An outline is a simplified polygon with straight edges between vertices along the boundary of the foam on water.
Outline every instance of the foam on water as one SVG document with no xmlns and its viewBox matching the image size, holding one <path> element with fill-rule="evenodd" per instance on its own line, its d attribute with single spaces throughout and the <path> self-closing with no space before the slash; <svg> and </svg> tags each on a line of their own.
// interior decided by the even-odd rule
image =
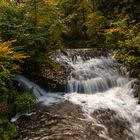
<svg viewBox="0 0 140 140">
<path fill-rule="evenodd" d="M 92 58 L 89 60 L 83 61 L 83 60 L 79 55 L 76 62 L 76 58 L 74 62 L 73 63 L 72 59 L 63 56 L 60 61 L 63 62 L 63 60 L 69 64 L 72 68 L 71 74 L 69 78 L 67 90 L 68 90 L 68 94 L 65 95 L 65 99 L 77 105 L 83 106 L 82 107 L 86 117 L 95 121 L 92 117 L 92 115 L 96 110 L 101 109 L 108 109 L 112 110 L 116 112 L 118 118 L 126 120 L 131 124 L 131 129 L 133 136 L 135 140 L 139 140 L 140 138 L 140 107 L 138 104 L 138 99 L 134 97 L 134 94 L 136 89 L 135 88 L 138 82 L 137 79 L 133 79 L 128 77 L 128 73 L 125 68 L 121 67 L 121 65 L 117 63 L 118 62 L 114 59 L 110 57 Z"/>
</svg>

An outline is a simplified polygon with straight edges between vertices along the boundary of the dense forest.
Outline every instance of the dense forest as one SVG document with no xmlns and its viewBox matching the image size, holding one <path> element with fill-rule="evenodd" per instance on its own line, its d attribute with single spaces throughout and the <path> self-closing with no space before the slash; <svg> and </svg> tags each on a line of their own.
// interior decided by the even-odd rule
<svg viewBox="0 0 140 140">
<path fill-rule="evenodd" d="M 0 0 L 0 139 L 4 140 L 8 140 L 18 136 L 15 128 L 9 121 L 11 117 L 20 112 L 29 112 L 35 106 L 35 101 L 31 94 L 22 94 L 17 91 L 13 85 L 11 78 L 13 74 L 21 73 L 29 70 L 32 74 L 33 70 L 31 67 L 35 66 L 39 69 L 43 66 L 47 67 L 53 71 L 59 71 L 59 65 L 49 57 L 50 53 L 59 49 L 63 52 L 68 48 L 103 48 L 111 50 L 119 62 L 125 65 L 133 77 L 140 79 L 140 1 L 136 0 L 64 0 Z"/>
</svg>

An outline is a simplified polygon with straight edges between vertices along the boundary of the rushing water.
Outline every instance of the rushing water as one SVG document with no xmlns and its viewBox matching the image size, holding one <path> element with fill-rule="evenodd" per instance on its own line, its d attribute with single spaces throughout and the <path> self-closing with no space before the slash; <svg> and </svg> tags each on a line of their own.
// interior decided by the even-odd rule
<svg viewBox="0 0 140 140">
<path fill-rule="evenodd" d="M 18 76 L 18 80 L 23 82 L 27 84 L 29 89 L 32 89 L 38 101 L 39 101 L 46 105 L 49 105 L 55 102 L 60 102 L 65 100 L 77 105 L 81 106 L 84 113 L 83 113 L 87 121 L 92 122 L 92 126 L 89 126 L 96 130 L 101 129 L 101 130 L 97 132 L 98 138 L 92 137 L 87 139 L 103 140 L 101 139 L 108 140 L 140 140 L 140 107 L 138 104 L 138 100 L 134 96 L 136 92 L 136 89 L 138 82 L 136 79 L 130 78 L 128 73 L 125 68 L 122 67 L 116 60 L 111 57 L 87 58 L 83 58 L 79 56 L 71 56 L 73 57 L 66 56 L 62 56 L 57 60 L 61 63 L 63 63 L 68 66 L 71 70 L 65 94 L 64 95 L 52 94 L 45 93 L 45 91 L 35 84 L 27 80 L 26 78 Z M 117 138 L 117 133 L 120 133 L 122 136 L 122 138 Z M 120 129 L 120 125 L 123 130 L 122 135 L 119 129 Z M 116 125 L 111 126 L 112 123 Z"/>
<path fill-rule="evenodd" d="M 41 104 L 46 105 L 53 105 L 51 104 L 56 103 L 63 100 L 61 94 L 57 94 L 53 93 L 54 94 L 48 93 L 43 89 L 39 86 L 25 77 L 21 75 L 15 75 L 14 78 L 14 82 L 15 80 L 18 84 L 18 86 L 20 89 L 21 90 L 26 93 L 31 92 L 33 93 L 35 98 L 37 99 L 35 100 Z"/>
</svg>

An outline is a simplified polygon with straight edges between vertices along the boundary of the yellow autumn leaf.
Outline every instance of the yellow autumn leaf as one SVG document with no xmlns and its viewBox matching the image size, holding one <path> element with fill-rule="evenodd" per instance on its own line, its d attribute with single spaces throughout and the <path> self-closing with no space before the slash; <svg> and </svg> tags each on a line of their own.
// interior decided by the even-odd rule
<svg viewBox="0 0 140 140">
<path fill-rule="evenodd" d="M 108 29 L 107 28 L 106 33 L 110 34 L 115 33 L 124 33 L 124 30 L 120 28 L 110 28 L 112 29 Z"/>
<path fill-rule="evenodd" d="M 12 41 L 9 41 L 1 43 L 0 44 L 0 53 L 1 55 L 9 57 L 11 59 L 17 59 L 17 60 L 21 59 L 25 59 L 31 56 L 21 53 L 15 52 L 11 46 L 14 41 L 15 43 L 15 40 Z"/>
<path fill-rule="evenodd" d="M 16 52 L 12 47 L 11 48 L 13 42 L 15 42 L 15 40 L 11 41 L 9 41 L 0 43 L 0 59 L 1 57 L 0 64 L 4 67 L 6 67 L 10 68 L 11 71 L 16 71 L 20 69 L 20 66 L 14 61 L 15 59 L 17 63 L 17 60 L 19 62 L 23 62 L 21 63 L 25 62 L 23 60 L 31 56 L 28 55 L 23 53 Z"/>
</svg>

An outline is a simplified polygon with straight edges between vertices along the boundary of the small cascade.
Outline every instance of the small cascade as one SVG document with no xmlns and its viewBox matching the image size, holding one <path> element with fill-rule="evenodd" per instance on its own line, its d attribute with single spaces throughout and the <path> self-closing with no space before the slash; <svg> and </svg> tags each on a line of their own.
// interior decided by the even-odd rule
<svg viewBox="0 0 140 140">
<path fill-rule="evenodd" d="M 54 94 L 48 93 L 38 85 L 31 81 L 25 77 L 21 75 L 15 75 L 13 78 L 14 81 L 16 81 L 20 89 L 24 92 L 32 92 L 34 96 L 36 99 L 36 101 L 43 105 L 52 105 L 53 103 L 57 103 L 61 101 L 62 101 L 62 97 L 60 93 L 60 95 L 58 94 L 52 93 Z"/>
<path fill-rule="evenodd" d="M 38 99 L 42 96 L 45 96 L 46 95 L 46 91 L 41 88 L 36 84 L 32 82 L 25 77 L 21 75 L 15 75 L 14 77 L 14 81 L 18 82 L 18 85 L 20 89 L 24 92 L 33 92 L 34 96 Z"/>
</svg>

